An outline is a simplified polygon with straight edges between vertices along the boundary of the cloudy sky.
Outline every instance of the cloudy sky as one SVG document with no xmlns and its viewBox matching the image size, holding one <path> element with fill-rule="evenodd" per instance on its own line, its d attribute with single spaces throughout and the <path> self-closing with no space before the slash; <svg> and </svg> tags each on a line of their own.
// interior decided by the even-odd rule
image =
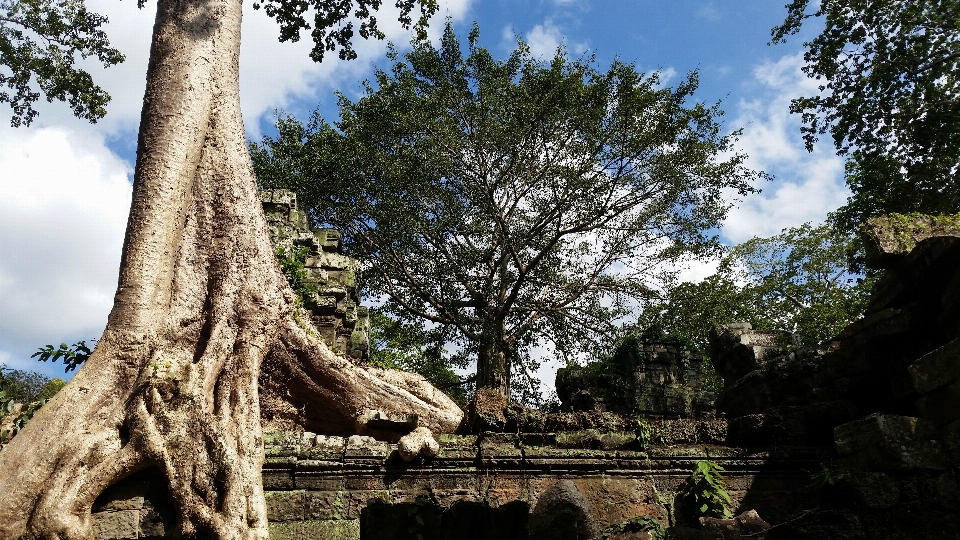
<svg viewBox="0 0 960 540">
<path fill-rule="evenodd" d="M 520 35 L 537 55 L 550 56 L 561 45 L 573 56 L 594 55 L 601 70 L 614 59 L 635 63 L 642 72 L 659 70 L 667 84 L 674 83 L 688 71 L 699 70 L 701 85 L 698 98 L 707 103 L 722 101 L 727 129 L 744 129 L 738 147 L 749 155 L 751 165 L 776 177 L 760 187 L 763 191 L 739 203 L 721 230 L 723 241 L 734 244 L 756 235 L 772 235 L 787 227 L 824 219 L 827 212 L 844 203 L 847 193 L 842 181 L 842 163 L 827 145 L 807 154 L 800 139 L 798 119 L 787 112 L 790 98 L 815 92 L 817 86 L 801 74 L 803 33 L 785 45 L 768 46 L 771 28 L 783 21 L 783 3 L 766 0 L 632 0 L 627 2 L 576 0 L 441 0 L 441 10 L 430 29 L 435 38 L 448 16 L 463 37 L 475 20 L 481 27 L 481 44 L 502 58 L 509 54 Z M 41 103 L 41 114 L 30 128 L 7 128 L 8 110 L 0 108 L 0 241 L 0 364 L 61 374 L 61 367 L 38 364 L 28 357 L 39 345 L 98 338 L 112 303 L 123 233 L 129 206 L 136 138 L 155 3 L 139 11 L 135 2 L 87 0 L 93 10 L 109 15 L 108 35 L 128 61 L 106 71 L 93 68 L 95 79 L 114 96 L 105 119 L 93 125 L 74 119 L 64 105 Z M 303 116 L 317 108 L 334 120 L 335 90 L 356 96 L 376 65 L 386 65 L 386 42 L 359 42 L 359 60 L 343 63 L 332 57 L 319 66 L 308 59 L 309 43 L 279 44 L 276 23 L 246 3 L 241 60 L 241 96 L 248 136 L 256 140 L 270 131 L 277 110 Z M 378 18 L 391 41 L 404 51 L 410 36 L 395 24 L 388 10 Z M 685 271 L 689 279 L 703 277 L 709 268 L 699 267 Z"/>
</svg>

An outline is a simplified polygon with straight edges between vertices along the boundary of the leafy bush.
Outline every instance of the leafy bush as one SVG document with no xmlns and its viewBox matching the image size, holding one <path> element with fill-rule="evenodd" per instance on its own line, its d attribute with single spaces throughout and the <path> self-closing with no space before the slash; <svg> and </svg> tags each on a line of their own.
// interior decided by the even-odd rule
<svg viewBox="0 0 960 540">
<path fill-rule="evenodd" d="M 691 474 L 684 482 L 676 496 L 675 505 L 683 517 L 692 521 L 704 517 L 710 517 L 728 519 L 732 517 L 730 509 L 731 500 L 724 480 L 721 475 L 723 468 L 710 461 L 697 461 L 695 468 Z"/>
<path fill-rule="evenodd" d="M 9 369 L 4 366 L 0 366 L 0 424 L 4 425 L 5 429 L 0 429 L 0 444 L 4 444 L 10 441 L 26 424 L 45 403 L 51 397 L 66 384 L 62 379 L 56 378 L 52 380 L 38 373 Z M 2 421 L 11 415 L 15 415 L 11 421 Z M 18 410 L 17 404 L 21 404 Z"/>
<path fill-rule="evenodd" d="M 277 247 L 276 254 L 281 270 L 293 290 L 296 294 L 301 306 L 307 306 L 307 300 L 317 291 L 316 285 L 309 283 L 308 274 L 305 268 L 305 259 L 310 250 L 306 247 L 300 246 L 296 246 L 291 248 Z"/>
</svg>

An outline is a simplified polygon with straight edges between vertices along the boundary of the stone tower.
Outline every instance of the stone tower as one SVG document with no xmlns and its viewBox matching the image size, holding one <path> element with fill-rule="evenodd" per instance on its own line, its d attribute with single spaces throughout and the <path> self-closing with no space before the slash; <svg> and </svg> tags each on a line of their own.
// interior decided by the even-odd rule
<svg viewBox="0 0 960 540">
<path fill-rule="evenodd" d="M 359 261 L 342 254 L 342 234 L 334 229 L 311 229 L 306 214 L 297 207 L 296 194 L 288 190 L 262 190 L 261 196 L 272 240 L 278 251 L 289 256 L 298 250 L 304 251 L 302 260 L 306 274 L 304 283 L 317 291 L 303 298 L 305 308 L 327 345 L 337 354 L 363 360 L 369 358 L 369 331 L 370 327 L 368 308 L 360 305 L 359 282 Z"/>
</svg>

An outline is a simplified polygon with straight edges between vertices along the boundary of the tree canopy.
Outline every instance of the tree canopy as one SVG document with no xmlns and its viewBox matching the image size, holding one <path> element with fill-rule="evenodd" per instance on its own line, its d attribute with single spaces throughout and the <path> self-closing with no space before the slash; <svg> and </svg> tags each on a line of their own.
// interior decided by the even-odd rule
<svg viewBox="0 0 960 540">
<path fill-rule="evenodd" d="M 783 42 L 813 18 L 824 25 L 822 32 L 806 44 L 804 73 L 821 82 L 819 95 L 797 98 L 791 102 L 791 111 L 803 115 L 803 135 L 809 151 L 820 136 L 829 132 L 839 153 L 848 155 L 846 180 L 853 193 L 848 202 L 836 215 L 837 223 L 850 231 L 871 216 L 893 212 L 955 213 L 960 210 L 960 107 L 957 71 L 960 64 L 960 2 L 953 0 L 824 0 L 816 2 L 792 0 L 784 24 L 773 29 L 773 43 Z"/>
<path fill-rule="evenodd" d="M 602 72 L 589 60 L 571 60 L 561 48 L 548 62 L 536 59 L 522 41 L 506 60 L 498 60 L 478 44 L 479 29 L 472 29 L 465 52 L 449 24 L 438 47 L 420 41 L 402 59 L 393 51 L 390 71 L 380 70 L 356 103 L 340 94 L 340 119 L 333 127 L 317 114 L 306 124 L 290 117 L 279 120 L 278 135 L 251 146 L 259 182 L 265 187 L 294 189 L 316 224 L 341 228 L 349 254 L 365 262 L 365 283 L 371 294 L 385 298 L 384 311 L 398 318 L 426 322 L 459 358 L 478 358 L 478 385 L 508 392 L 511 367 L 524 367 L 531 347 L 548 343 L 560 354 L 570 354 L 611 333 L 616 324 L 655 283 L 661 263 L 686 255 L 702 255 L 718 245 L 708 231 L 718 226 L 730 205 L 725 189 L 743 195 L 752 191 L 751 181 L 763 175 L 746 169 L 743 156 L 732 149 L 737 134 L 722 135 L 719 106 L 692 103 L 698 77 L 692 72 L 674 88 L 662 86 L 657 73 L 645 75 L 618 61 Z"/>
<path fill-rule="evenodd" d="M 643 310 L 636 325 L 643 329 L 654 327 L 664 333 L 681 339 L 702 352 L 707 352 L 707 335 L 712 326 L 736 322 L 749 322 L 757 329 L 780 329 L 797 333 L 805 343 L 813 345 L 836 336 L 848 324 L 863 315 L 872 281 L 850 272 L 847 267 L 847 254 L 855 241 L 852 235 L 825 224 L 814 226 L 808 223 L 799 227 L 785 229 L 778 235 L 768 238 L 756 237 L 732 248 L 722 260 L 717 272 L 702 281 L 680 283 L 667 289 L 664 295 Z"/>
<path fill-rule="evenodd" d="M 110 95 L 95 83 L 92 74 L 76 65 L 78 58 L 96 57 L 105 68 L 124 62 L 124 54 L 112 47 L 102 27 L 109 22 L 106 16 L 89 11 L 82 0 L 1 0 L 0 5 L 0 85 L 10 90 L 0 92 L 0 103 L 8 103 L 12 109 L 11 126 L 30 125 L 39 112 L 33 107 L 42 94 L 48 102 L 61 101 L 68 104 L 76 117 L 94 122 L 105 116 Z M 386 36 L 379 29 L 375 14 L 383 0 L 313 0 L 292 2 L 288 0 L 262 0 L 253 4 L 255 9 L 263 8 L 280 26 L 280 41 L 299 42 L 301 31 L 310 30 L 315 45 L 309 56 L 317 62 L 323 61 L 325 52 L 337 51 L 340 59 L 355 59 L 357 55 L 353 48 L 354 20 L 360 23 L 357 33 L 364 39 L 382 39 Z M 400 22 L 404 28 L 413 28 L 418 39 L 425 39 L 428 19 L 438 10 L 437 0 L 396 0 Z M 420 13 L 415 23 L 412 14 L 417 7 Z M 148 0 L 137 0 L 141 9 Z"/>
<path fill-rule="evenodd" d="M 13 111 L 11 126 L 29 125 L 39 113 L 33 106 L 42 93 L 48 101 L 57 100 L 67 102 L 77 117 L 94 122 L 105 115 L 110 96 L 94 82 L 89 72 L 74 65 L 79 57 L 95 57 L 106 67 L 121 63 L 125 58 L 119 51 L 111 47 L 107 36 L 101 28 L 107 21 L 106 17 L 86 10 L 83 0 L 3 0 L 0 4 L 0 83 L 9 90 L 0 91 L 0 103 L 8 103 Z"/>
</svg>

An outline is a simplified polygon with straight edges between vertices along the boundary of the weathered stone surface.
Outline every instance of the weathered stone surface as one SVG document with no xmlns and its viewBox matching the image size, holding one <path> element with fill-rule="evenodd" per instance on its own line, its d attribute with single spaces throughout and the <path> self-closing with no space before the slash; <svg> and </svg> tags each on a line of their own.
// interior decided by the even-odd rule
<svg viewBox="0 0 960 540">
<path fill-rule="evenodd" d="M 411 461 L 418 457 L 433 458 L 438 454 L 440 448 L 438 443 L 434 438 L 431 431 L 425 427 L 418 427 L 410 433 L 402 437 L 399 441 L 397 447 L 399 453 L 404 461 Z"/>
<path fill-rule="evenodd" d="M 918 243 L 931 238 L 942 237 L 960 237 L 960 219 L 956 216 L 906 215 L 892 214 L 869 219 L 866 223 L 861 226 L 860 232 L 866 254 L 867 264 L 876 268 L 885 268 L 898 259 L 910 253 Z"/>
<path fill-rule="evenodd" d="M 960 339 L 957 339 L 923 356 L 917 360 L 908 368 L 912 378 L 915 390 L 921 394 L 925 394 L 948 385 L 960 379 Z"/>
<path fill-rule="evenodd" d="M 704 379 L 701 369 L 703 358 L 687 350 L 680 342 L 650 335 L 627 337 L 620 343 L 610 359 L 584 367 L 574 366 L 562 368 L 557 372 L 556 387 L 563 411 L 611 411 L 626 415 L 653 418 L 712 418 L 714 395 L 704 388 Z"/>
<path fill-rule="evenodd" d="M 96 537 L 100 540 L 119 540 L 134 539 L 138 538 L 140 526 L 140 510 L 120 510 L 118 511 L 110 511 L 97 513 L 93 515 L 93 521 Z"/>
<path fill-rule="evenodd" d="M 346 438 L 337 436 L 331 436 L 319 435 L 315 437 L 314 444 L 307 450 L 301 453 L 303 458 L 329 461 L 342 461 L 346 448 Z"/>
<path fill-rule="evenodd" d="M 345 450 L 345 458 L 350 459 L 363 458 L 384 459 L 389 455 L 392 450 L 388 443 L 380 441 L 368 436 L 353 435 L 348 438 Z"/>
<path fill-rule="evenodd" d="M 265 492 L 268 514 L 271 520 L 278 521 L 296 521 L 303 520 L 305 516 L 306 492 L 299 490 L 294 491 L 269 491 Z"/>
<path fill-rule="evenodd" d="M 874 414 L 839 426 L 835 430 L 836 447 L 839 454 L 847 457 L 847 461 L 854 466 L 870 470 L 907 469 L 917 468 L 930 469 L 946 469 L 947 463 L 942 444 L 934 439 L 935 433 L 931 426 L 916 418 L 892 415 Z"/>
<path fill-rule="evenodd" d="M 939 388 L 918 398 L 916 404 L 920 415 L 925 419 L 937 425 L 944 425 L 960 419 L 960 380 L 943 387 Z"/>
<path fill-rule="evenodd" d="M 572 481 L 563 479 L 558 481 L 541 495 L 531 514 L 529 524 L 529 540 L 600 540 L 600 531 L 590 503 Z"/>
<path fill-rule="evenodd" d="M 796 336 L 788 332 L 778 331 L 755 331 L 749 323 L 733 323 L 712 328 L 709 335 L 711 355 L 711 359 L 717 372 L 729 386 L 749 373 L 759 368 L 763 363 L 772 358 L 783 355 L 788 348 L 799 346 Z"/>
<path fill-rule="evenodd" d="M 895 479 L 888 474 L 879 472 L 854 471 L 839 475 L 834 487 L 835 496 L 837 506 L 879 510 L 892 508 L 900 501 L 900 491 L 899 486 Z"/>
<path fill-rule="evenodd" d="M 358 519 L 352 520 L 327 520 L 292 522 L 270 522 L 269 527 L 270 540 L 360 540 L 360 524 Z"/>
<path fill-rule="evenodd" d="M 333 229 L 311 229 L 306 214 L 297 208 L 296 194 L 287 190 L 262 190 L 261 195 L 272 241 L 279 250 L 284 250 L 289 257 L 295 249 L 303 249 L 307 252 L 301 257 L 306 275 L 305 284 L 317 290 L 304 298 L 304 306 L 328 346 L 338 354 L 364 360 L 369 356 L 369 312 L 367 307 L 360 306 L 359 287 L 360 274 L 358 261 L 342 254 L 342 233 Z"/>
<path fill-rule="evenodd" d="M 467 424 L 467 429 L 470 433 L 477 434 L 487 431 L 495 432 L 503 431 L 506 425 L 505 411 L 510 402 L 507 398 L 493 390 L 486 388 L 477 389 L 474 397 L 468 405 Z"/>
</svg>

